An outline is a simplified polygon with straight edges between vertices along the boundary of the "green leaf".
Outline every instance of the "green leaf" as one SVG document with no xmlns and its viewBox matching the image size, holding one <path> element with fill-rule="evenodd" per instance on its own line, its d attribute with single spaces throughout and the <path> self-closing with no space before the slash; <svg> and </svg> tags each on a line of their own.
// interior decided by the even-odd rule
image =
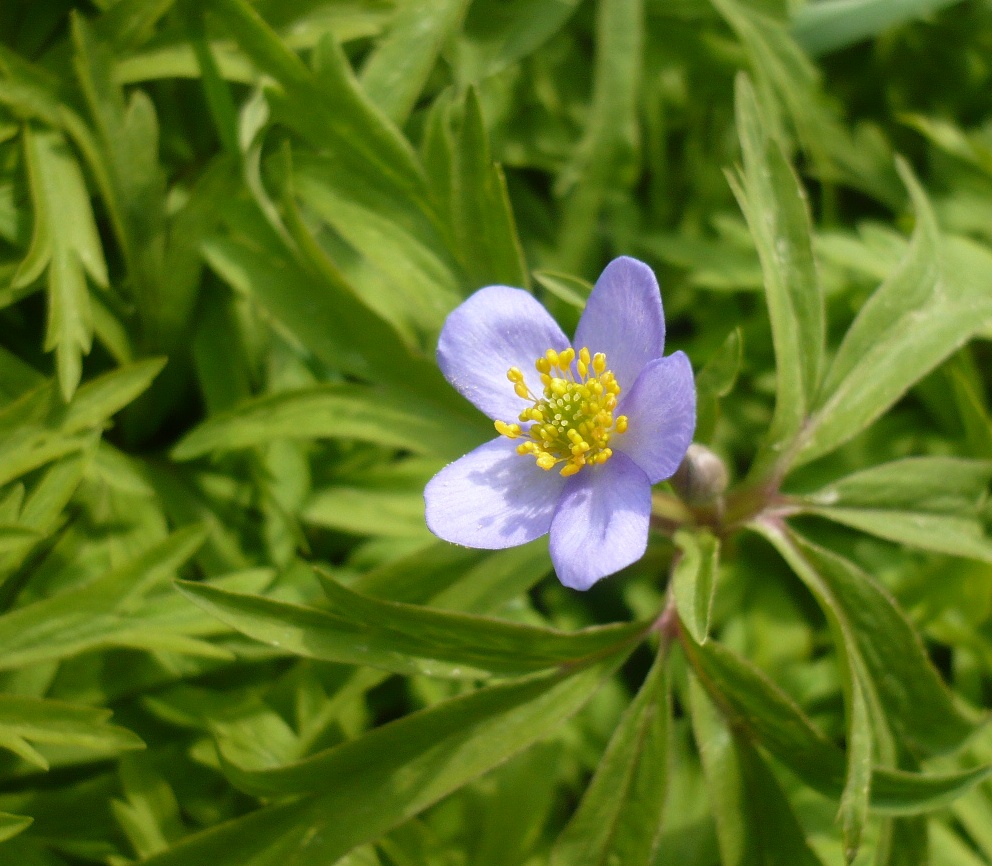
<svg viewBox="0 0 992 866">
<path fill-rule="evenodd" d="M 812 788 L 835 800 L 842 795 L 848 774 L 846 757 L 842 751 L 822 734 L 794 702 L 753 665 L 711 640 L 704 646 L 683 642 L 687 655 L 700 682 L 728 720 L 730 728 L 744 732 Z M 981 766 L 968 770 L 941 774 L 919 773 L 879 768 L 873 770 L 870 789 L 870 806 L 875 813 L 895 815 L 912 815 L 941 808 L 992 774 L 992 766 Z"/>
<path fill-rule="evenodd" d="M 145 392 L 167 363 L 164 358 L 150 358 L 120 367 L 91 380 L 82 387 L 64 411 L 62 429 L 72 434 L 102 425 L 115 414 Z"/>
<path fill-rule="evenodd" d="M 992 562 L 992 541 L 984 533 L 981 526 L 976 520 L 959 517 L 908 511 L 904 512 L 838 507 L 811 507 L 804 510 L 827 518 L 834 521 L 894 542 L 947 554 L 970 558 L 985 562 Z"/>
<path fill-rule="evenodd" d="M 190 45 L 195 53 L 196 61 L 208 107 L 222 145 L 229 154 L 238 154 L 237 125 L 237 117 L 231 91 L 221 73 L 216 56 L 208 40 L 203 15 L 200 9 L 188 7 L 186 21 Z"/>
<path fill-rule="evenodd" d="M 890 407 L 907 389 L 960 347 L 992 319 L 992 297 L 987 288 L 992 275 L 992 254 L 984 247 L 959 238 L 942 238 L 923 190 L 905 163 L 899 162 L 900 173 L 911 194 L 916 214 L 916 227 L 906 259 L 866 302 L 845 336 L 829 370 L 796 461 L 802 464 L 830 452 L 864 429 Z"/>
<path fill-rule="evenodd" d="M 89 458 L 87 454 L 75 454 L 64 458 L 45 470 L 29 494 L 20 505 L 19 525 L 32 530 L 34 536 L 20 546 L 0 555 L 0 583 L 6 584 L 32 550 L 46 542 L 62 518 L 63 511 L 81 481 Z M 15 579 L 11 585 L 6 585 L 0 595 L 1 604 L 7 605 L 20 588 Z"/>
<path fill-rule="evenodd" d="M 644 65 L 645 17 L 643 0 L 605 0 L 597 5 L 592 100 L 583 137 L 556 182 L 563 201 L 557 269 L 581 275 L 598 263 L 597 223 L 605 204 L 618 190 L 632 186 L 636 181 L 640 147 L 639 106 Z"/>
<path fill-rule="evenodd" d="M 319 792 L 315 795 L 283 805 L 268 806 L 246 816 L 187 838 L 169 851 L 145 861 L 147 866 L 183 866 L 208 862 L 218 866 L 275 866 L 292 862 L 295 866 L 328 864 L 361 843 L 372 840 L 531 744 L 553 733 L 586 702 L 625 657 L 623 653 L 591 667 L 481 689 L 387 724 L 348 742 L 293 765 L 269 771 L 243 772 L 229 765 L 225 768 L 237 786 L 267 794 Z"/>
<path fill-rule="evenodd" d="M 792 32 L 798 43 L 814 57 L 844 48 L 857 42 L 879 36 L 882 32 L 935 13 L 960 1 L 957 0 L 840 0 L 821 0 L 797 8 L 792 20 Z"/>
<path fill-rule="evenodd" d="M 810 215 L 805 194 L 780 144 L 769 130 L 769 123 L 746 76 L 740 75 L 736 83 L 736 114 L 744 167 L 730 180 L 739 204 L 747 220 L 761 262 L 776 359 L 777 380 L 775 413 L 763 455 L 757 458 L 757 466 L 763 468 L 789 446 L 799 432 L 818 391 L 822 371 L 825 335 L 823 296 L 812 251 Z"/>
<path fill-rule="evenodd" d="M 469 6 L 464 28 L 457 46 L 456 69 L 459 79 L 464 82 L 478 82 L 527 57 L 562 28 L 579 5 L 579 0 L 556 0 L 550 3 L 534 3 L 529 0 L 475 0 Z"/>
<path fill-rule="evenodd" d="M 559 300 L 579 311 L 583 311 L 593 287 L 589 282 L 568 274 L 544 270 L 533 271 L 534 280 L 545 290 Z"/>
<path fill-rule="evenodd" d="M 811 543 L 792 530 L 757 524 L 753 527 L 771 542 L 812 591 L 828 616 L 835 617 L 842 625 L 846 640 L 854 641 L 847 649 L 863 659 L 864 668 L 884 710 L 887 722 L 902 742 L 926 753 L 938 754 L 956 749 L 974 730 L 978 720 L 976 715 L 960 706 L 933 666 L 913 626 L 888 592 L 871 577 L 843 558 Z"/>
<path fill-rule="evenodd" d="M 529 275 L 519 241 L 502 169 L 491 160 L 489 138 L 476 88 L 468 88 L 460 124 L 455 138 L 453 183 L 453 215 L 456 237 L 472 288 L 495 284 L 529 287 Z"/>
<path fill-rule="evenodd" d="M 425 361 L 413 357 L 395 329 L 353 294 L 341 274 L 316 273 L 289 256 L 285 245 L 254 211 L 242 208 L 232 214 L 237 223 L 236 237 L 211 237 L 204 241 L 204 256 L 210 267 L 240 295 L 256 302 L 318 358 L 332 368 L 375 381 L 396 381 L 405 369 L 412 385 L 430 376 Z M 432 384 L 443 381 L 434 367 Z"/>
<path fill-rule="evenodd" d="M 846 778 L 839 805 L 838 820 L 841 825 L 846 863 L 852 863 L 858 853 L 868 818 L 873 771 L 872 764 L 878 747 L 875 742 L 869 706 L 868 690 L 864 683 L 866 676 L 858 659 L 849 653 L 845 653 L 845 676 L 847 719 L 847 749 Z"/>
<path fill-rule="evenodd" d="M 419 599 L 441 608 L 480 614 L 490 613 L 531 590 L 552 569 L 547 546 L 542 538 L 521 547 L 485 553 L 483 560 L 473 567 L 468 567 L 440 591 Z M 363 588 L 374 587 L 373 594 L 384 598 L 384 571 L 369 573 L 358 585 Z M 423 575 L 401 590 L 392 590 L 387 597 L 394 598 L 401 592 L 407 593 L 415 589 L 422 589 L 428 577 Z M 438 555 L 435 548 L 429 573 L 434 573 Z M 444 549 L 451 550 L 449 545 L 443 544 Z"/>
<path fill-rule="evenodd" d="M 401 484 L 391 489 L 384 489 L 355 486 L 336 485 L 318 490 L 307 502 L 300 518 L 304 523 L 360 535 L 385 536 L 404 538 L 431 538 L 424 522 L 424 506 L 423 495 L 424 479 L 411 488 L 409 484 Z"/>
<path fill-rule="evenodd" d="M 951 370 L 951 377 L 955 399 L 969 447 L 969 452 L 974 456 L 988 459 L 992 457 L 992 418 L 980 392 L 981 388 L 979 383 L 970 379 L 962 368 Z"/>
<path fill-rule="evenodd" d="M 0 409 L 0 484 L 4 484 L 56 459 L 81 450 L 92 444 L 96 432 L 117 412 L 146 390 L 163 365 L 162 360 L 148 360 L 111 371 L 83 385 L 67 406 L 52 383 L 46 382 Z"/>
<path fill-rule="evenodd" d="M 717 292 L 764 292 L 764 280 L 759 260 L 750 237 L 741 239 L 733 235 L 728 236 L 722 233 L 717 238 L 687 236 L 680 233 L 657 233 L 638 238 L 645 254 L 658 257 L 663 261 L 687 272 L 687 277 L 693 286 Z"/>
<path fill-rule="evenodd" d="M 147 857 L 166 849 L 182 832 L 179 805 L 174 792 L 166 779 L 160 776 L 146 756 L 129 756 L 121 759 L 118 772 L 126 799 L 114 799 L 109 802 L 115 818 L 139 857 Z"/>
<path fill-rule="evenodd" d="M 696 679 L 692 678 L 689 684 L 689 704 L 694 735 L 699 748 L 717 829 L 722 863 L 749 866 L 761 864 L 780 864 L 784 866 L 823 866 L 808 843 L 805 833 L 776 779 L 757 752 L 747 741 L 735 736 L 711 703 Z"/>
<path fill-rule="evenodd" d="M 719 540 L 708 530 L 703 529 L 697 532 L 682 530 L 676 533 L 674 541 L 682 554 L 675 566 L 672 578 L 675 601 L 681 621 L 698 644 L 707 641 L 715 592 L 720 546 Z"/>
<path fill-rule="evenodd" d="M 25 126 L 23 135 L 26 161 L 35 211 L 35 228 L 31 247 L 13 280 L 14 287 L 32 282 L 48 267 L 48 315 L 45 348 L 56 352 L 56 363 L 61 391 L 66 401 L 72 397 L 80 381 L 82 370 L 82 355 L 88 354 L 92 343 L 93 321 L 85 273 L 102 286 L 107 286 L 106 266 L 82 175 L 61 134 L 53 131 L 36 132 Z"/>
<path fill-rule="evenodd" d="M 945 457 L 921 457 L 903 459 L 860 471 L 799 499 L 803 510 L 896 542 L 959 556 L 966 556 L 988 562 L 992 560 L 992 541 L 985 537 L 978 515 L 992 474 L 992 462 Z"/>
<path fill-rule="evenodd" d="M 316 214 L 331 231 L 319 234 L 321 255 L 335 263 L 348 287 L 365 304 L 404 335 L 409 344 L 418 348 L 433 340 L 449 310 L 461 299 L 458 266 L 441 231 L 408 205 L 406 200 L 387 197 L 360 177 L 343 172 L 335 156 L 312 156 L 305 153 L 293 153 L 291 189 L 312 213 Z M 303 224 L 295 234 L 302 247 L 313 231 Z"/>
<path fill-rule="evenodd" d="M 660 836 L 662 815 L 667 789 L 670 706 L 667 647 L 658 653 L 653 666 L 637 695 L 620 720 L 574 815 L 557 840 L 551 855 L 550 866 L 603 866 L 610 863 L 621 863 L 627 866 L 650 866 Z"/>
<path fill-rule="evenodd" d="M 992 461 L 972 460 L 953 457 L 910 457 L 864 469 L 833 482 L 813 493 L 801 495 L 801 500 L 821 507 L 849 507 L 879 510 L 908 511 L 965 516 L 975 514 L 985 498 L 988 485 L 992 477 Z"/>
<path fill-rule="evenodd" d="M 889 819 L 883 826 L 883 832 L 888 836 L 881 845 L 887 845 L 888 850 L 878 856 L 877 861 L 881 866 L 930 866 L 930 840 L 929 827 L 931 822 L 921 815 L 911 817 Z"/>
<path fill-rule="evenodd" d="M 556 816 L 559 796 L 558 773 L 567 752 L 560 739 L 537 744 L 492 773 L 473 789 L 473 794 L 481 789 L 480 816 L 477 839 L 470 844 L 472 866 L 504 866 L 508 863 L 523 863 L 535 846 L 535 840 L 541 837 L 548 821 Z"/>
<path fill-rule="evenodd" d="M 697 410 L 697 423 L 694 437 L 695 441 L 705 443 L 712 440 L 719 414 L 719 400 L 730 393 L 734 386 L 742 363 L 743 341 L 741 327 L 736 327 L 727 337 L 721 345 L 710 357 L 696 376 Z"/>
<path fill-rule="evenodd" d="M 327 31 L 317 50 L 319 73 L 314 76 L 296 55 L 269 27 L 254 8 L 242 0 L 215 0 L 210 7 L 210 13 L 257 67 L 280 83 L 280 91 L 268 94 L 278 118 L 303 134 L 317 147 L 333 153 L 341 165 L 342 171 L 361 179 L 393 200 L 408 200 L 430 220 L 437 220 L 437 213 L 429 193 L 424 172 L 410 144 L 369 99 L 352 73 L 346 57 Z"/>
<path fill-rule="evenodd" d="M 475 678 L 489 675 L 510 676 L 579 663 L 596 655 L 609 652 L 644 633 L 644 624 L 621 624 L 568 633 L 418 606 L 378 600 L 355 593 L 327 578 L 323 582 L 331 604 L 331 612 L 255 596 L 238 594 L 200 584 L 183 582 L 177 585 L 187 597 L 229 625 L 252 638 L 297 655 L 345 664 L 366 665 L 400 673 L 422 673 L 434 677 Z"/>
<path fill-rule="evenodd" d="M 395 124 L 401 125 L 406 121 L 425 85 L 445 42 L 464 14 L 468 4 L 467 0 L 418 0 L 402 6 L 394 19 L 387 35 L 379 41 L 362 66 L 359 80 L 366 94 Z"/>
<path fill-rule="evenodd" d="M 233 409 L 208 419 L 185 436 L 173 449 L 172 456 L 178 460 L 189 460 L 213 452 L 223 453 L 265 444 L 279 438 L 300 439 L 327 437 L 365 441 L 416 453 L 456 457 L 479 443 L 475 427 L 441 415 L 437 409 L 396 390 L 377 389 L 355 385 L 328 384 L 263 396 L 246 401 Z"/>
<path fill-rule="evenodd" d="M 0 812 L 0 843 L 1 843 L 17 835 L 28 827 L 33 823 L 34 819 L 29 816 L 17 815 L 5 812 Z"/>
<path fill-rule="evenodd" d="M 846 719 L 847 754 L 845 779 L 840 799 L 838 818 L 842 826 L 846 862 L 850 863 L 858 852 L 867 819 L 872 778 L 871 764 L 876 757 L 881 761 L 888 758 L 887 740 L 875 735 L 888 730 L 884 718 L 877 727 L 871 723 L 883 713 L 878 706 L 880 702 L 870 675 L 879 671 L 868 668 L 863 659 L 856 626 L 842 603 L 837 600 L 831 581 L 825 581 L 817 570 L 800 559 L 793 560 L 786 558 L 789 563 L 810 590 L 823 610 L 831 629 L 839 661 Z M 772 535 L 785 532 L 785 528 L 768 523 L 764 528 Z"/>
<path fill-rule="evenodd" d="M 39 534 L 35 531 L 28 527 L 20 526 L 16 524 L 0 524 L 0 553 L 6 553 L 13 549 L 21 548 L 25 543 L 29 544 L 39 539 Z"/>
<path fill-rule="evenodd" d="M 110 46 L 98 38 L 91 24 L 80 15 L 73 15 L 72 22 L 73 66 L 98 138 L 98 154 L 93 155 L 99 163 L 98 182 L 127 267 L 129 288 L 137 305 L 149 347 L 167 351 L 180 336 L 191 314 L 198 286 L 196 280 L 179 280 L 179 274 L 167 269 L 166 177 L 158 159 L 159 129 L 155 108 L 151 99 L 141 91 L 133 91 L 127 102 L 121 89 L 112 76 L 113 62 Z"/>
<path fill-rule="evenodd" d="M 143 741 L 129 730 L 106 723 L 112 714 L 110 710 L 35 698 L 0 694 L 0 746 L 11 740 L 62 747 L 73 747 L 86 751 L 115 754 L 122 751 L 145 748 Z M 47 769 L 47 762 L 42 758 L 42 767 Z"/>
<path fill-rule="evenodd" d="M 792 37 L 784 20 L 774 14 L 785 8 L 780 4 L 758 4 L 736 0 L 710 0 L 738 37 L 754 76 L 763 107 L 769 112 L 764 119 L 771 125 L 771 134 L 787 146 L 789 124 L 811 159 L 816 174 L 829 183 L 839 181 L 852 185 L 893 208 L 901 206 L 902 196 L 892 164 L 892 145 L 881 135 L 866 129 L 852 135 L 842 123 L 823 92 L 820 71 Z"/>
<path fill-rule="evenodd" d="M 32 603 L 0 616 L 0 670 L 15 670 L 22 666 L 52 660 L 64 659 L 92 649 L 110 646 L 144 646 L 157 635 L 134 628 L 128 617 L 139 600 L 151 587 L 164 581 L 194 553 L 204 540 L 204 531 L 199 527 L 188 527 L 151 546 L 139 557 L 87 584 Z"/>
</svg>

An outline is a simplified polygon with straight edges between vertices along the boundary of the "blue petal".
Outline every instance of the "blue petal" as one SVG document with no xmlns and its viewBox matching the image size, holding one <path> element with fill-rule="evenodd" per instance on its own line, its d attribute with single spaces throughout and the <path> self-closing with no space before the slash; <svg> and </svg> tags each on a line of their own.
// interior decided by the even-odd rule
<svg viewBox="0 0 992 866">
<path fill-rule="evenodd" d="M 630 457 L 644 472 L 652 484 L 669 477 L 676 471 L 692 441 L 696 420 L 696 392 L 691 364 L 685 354 L 680 351 L 667 357 L 653 361 L 644 368 L 631 389 L 623 395 L 615 414 L 628 416 L 628 428 L 624 434 L 614 434 L 609 445 Z"/>
<path fill-rule="evenodd" d="M 526 291 L 502 286 L 490 286 L 477 291 L 451 313 L 445 323 L 439 339 L 437 355 L 439 365 L 446 378 L 457 390 L 490 418 L 515 423 L 518 415 L 529 403 L 515 394 L 513 384 L 506 379 L 508 368 L 516 366 L 523 372 L 528 387 L 538 395 L 543 389 L 533 363 L 550 348 L 561 351 L 571 344 L 545 308 Z"/>
<path fill-rule="evenodd" d="M 585 468 L 568 479 L 550 528 L 550 552 L 559 580 L 566 586 L 580 590 L 587 589 L 600 579 L 619 570 L 641 558 L 646 550 L 651 504 L 650 483 L 642 470 L 623 454 L 616 453 L 605 465 Z"/>
<path fill-rule="evenodd" d="M 439 472 L 425 488 L 426 520 L 429 529 L 440 538 L 464 546 L 488 549 L 499 549 L 523 544 L 543 535 L 549 531 L 556 504 L 566 482 L 557 471 L 545 471 L 537 467 L 533 457 L 516 454 L 514 441 L 501 437 L 482 445 Z"/>
<path fill-rule="evenodd" d="M 631 387 L 642 369 L 647 363 L 663 355 L 665 335 L 664 315 L 658 282 L 650 267 L 634 258 L 621 257 L 612 261 L 601 274 L 590 296 L 577 328 L 574 345 L 578 348 L 587 347 L 592 353 L 603 352 L 607 355 L 607 366 L 614 374 L 622 389 Z"/>
</svg>

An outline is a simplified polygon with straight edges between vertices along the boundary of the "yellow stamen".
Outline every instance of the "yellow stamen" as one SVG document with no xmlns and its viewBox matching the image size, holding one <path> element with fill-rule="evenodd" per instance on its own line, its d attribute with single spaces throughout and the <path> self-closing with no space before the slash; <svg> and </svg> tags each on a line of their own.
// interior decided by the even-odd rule
<svg viewBox="0 0 992 866">
<path fill-rule="evenodd" d="M 507 372 L 507 378 L 514 386 L 514 393 L 531 403 L 518 414 L 519 424 L 497 421 L 494 425 L 500 434 L 512 439 L 525 438 L 516 448 L 518 454 L 533 457 L 538 467 L 546 471 L 558 467 L 562 477 L 570 477 L 586 466 L 598 466 L 608 461 L 614 452 L 608 445 L 612 435 L 626 432 L 629 422 L 627 416 L 613 416 L 621 389 L 612 372 L 607 369 L 605 353 L 592 354 L 586 346 L 578 350 L 567 348 L 560 352 L 550 349 L 535 361 L 535 369 L 539 374 L 543 392 L 536 396 L 528 389 L 520 368 L 512 367 Z M 520 425 L 533 421 L 529 429 Z"/>
</svg>

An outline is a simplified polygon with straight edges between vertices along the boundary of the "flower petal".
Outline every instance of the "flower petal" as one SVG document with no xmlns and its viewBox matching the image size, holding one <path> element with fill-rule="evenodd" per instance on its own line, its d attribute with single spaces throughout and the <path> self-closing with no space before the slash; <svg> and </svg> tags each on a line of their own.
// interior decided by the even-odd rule
<svg viewBox="0 0 992 866">
<path fill-rule="evenodd" d="M 474 293 L 448 316 L 439 338 L 437 357 L 440 368 L 447 379 L 457 390 L 490 418 L 514 423 L 527 402 L 515 394 L 513 384 L 506 379 L 508 368 L 516 366 L 523 372 L 528 387 L 538 395 L 543 389 L 533 363 L 550 348 L 560 351 L 569 347 L 569 341 L 545 308 L 532 296 L 523 290 L 502 286 L 489 286 Z"/>
<path fill-rule="evenodd" d="M 620 257 L 612 261 L 601 274 L 590 296 L 577 328 L 574 344 L 576 348 L 587 347 L 592 353 L 605 352 L 608 366 L 622 388 L 630 388 L 643 367 L 650 361 L 664 355 L 665 323 L 659 286 L 653 271 L 644 263 L 629 257 Z"/>
<path fill-rule="evenodd" d="M 628 427 L 624 434 L 614 435 L 610 442 L 611 446 L 630 457 L 644 472 L 652 484 L 669 477 L 676 471 L 692 441 L 696 420 L 696 391 L 691 365 L 686 355 L 680 351 L 667 357 L 655 360 L 645 366 L 633 386 L 626 394 L 622 394 L 616 414 L 628 416 Z"/>
<path fill-rule="evenodd" d="M 532 457 L 517 454 L 514 441 L 500 437 L 480 446 L 442 470 L 429 482 L 425 490 L 426 522 L 429 529 L 440 538 L 464 546 L 488 549 L 499 549 L 519 545 L 544 535 L 549 530 L 557 501 L 566 483 L 557 471 L 547 472 L 537 467 Z"/>
<path fill-rule="evenodd" d="M 650 484 L 644 472 L 623 454 L 616 453 L 605 465 L 586 468 L 569 478 L 551 524 L 550 537 L 550 552 L 559 580 L 565 585 L 574 589 L 585 590 L 602 578 L 638 560 L 646 550 L 651 504 Z"/>
</svg>

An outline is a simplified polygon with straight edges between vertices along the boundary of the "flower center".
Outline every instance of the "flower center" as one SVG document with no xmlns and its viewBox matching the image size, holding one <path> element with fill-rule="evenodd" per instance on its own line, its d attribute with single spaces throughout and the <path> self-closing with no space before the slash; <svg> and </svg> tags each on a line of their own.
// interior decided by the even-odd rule
<svg viewBox="0 0 992 866">
<path fill-rule="evenodd" d="M 514 366 L 506 373 L 517 395 L 532 403 L 519 414 L 519 422 L 534 422 L 526 431 L 517 423 L 495 422 L 496 431 L 510 439 L 525 438 L 517 447 L 518 454 L 534 456 L 539 467 L 547 471 L 562 463 L 560 474 L 567 477 L 576 473 L 584 466 L 604 463 L 614 454 L 608 444 L 613 434 L 622 434 L 627 430 L 627 416 L 612 416 L 621 390 L 612 372 L 606 368 L 606 356 L 602 353 L 591 355 L 587 347 L 579 350 L 577 362 L 575 349 L 569 348 L 560 353 L 550 349 L 534 362 L 544 388 L 542 397 L 535 396 L 524 382 L 523 373 Z M 573 361 L 578 375 L 572 370 Z"/>
</svg>

